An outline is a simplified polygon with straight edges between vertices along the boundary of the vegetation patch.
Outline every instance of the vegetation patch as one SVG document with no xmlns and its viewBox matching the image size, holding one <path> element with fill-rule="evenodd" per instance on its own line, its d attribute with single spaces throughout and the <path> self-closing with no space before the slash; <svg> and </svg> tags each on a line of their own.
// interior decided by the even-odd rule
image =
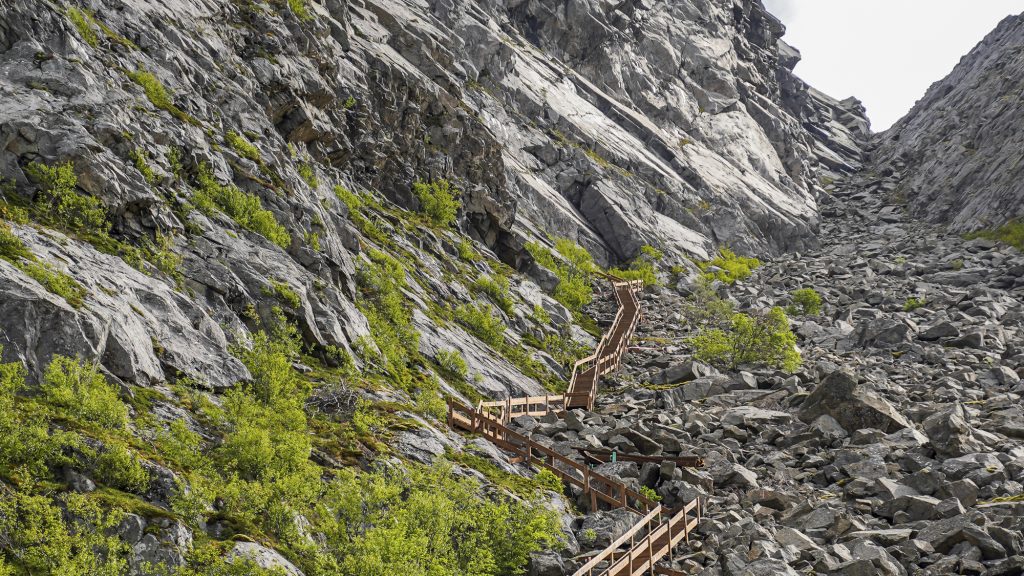
<svg viewBox="0 0 1024 576">
<path fill-rule="evenodd" d="M 524 246 L 539 265 L 555 273 L 559 281 L 552 295 L 558 301 L 577 314 L 593 299 L 592 276 L 598 269 L 588 251 L 567 238 L 555 238 L 555 250 L 562 258 L 557 260 L 552 251 L 543 245 L 535 242 L 529 242 Z"/>
<path fill-rule="evenodd" d="M 701 271 L 709 278 L 733 285 L 736 281 L 749 278 L 753 270 L 760 266 L 761 262 L 755 258 L 739 256 L 727 248 L 722 247 L 719 251 L 719 255 L 710 261 L 696 262 Z"/>
<path fill-rule="evenodd" d="M 649 245 L 642 246 L 640 255 L 631 262 L 629 268 L 626 269 L 614 268 L 608 271 L 611 274 L 627 280 L 642 280 L 644 285 L 651 286 L 660 284 L 657 275 L 657 263 L 661 261 L 664 257 L 663 252 Z"/>
<path fill-rule="evenodd" d="M 695 349 L 694 358 L 727 369 L 734 369 L 744 364 L 762 364 L 792 372 L 800 369 L 801 357 L 796 347 L 796 338 L 790 329 L 788 319 L 782 308 L 774 307 L 768 313 L 751 315 L 739 313 L 733 315 L 728 329 L 710 328 L 702 329 L 699 334 L 688 341 Z"/>
<path fill-rule="evenodd" d="M 509 282 L 507 278 L 500 276 L 481 275 L 471 286 L 471 291 L 484 293 L 504 312 L 509 315 L 512 315 L 514 311 L 514 301 L 510 293 Z"/>
<path fill-rule="evenodd" d="M 202 125 L 199 121 L 175 106 L 169 92 L 155 75 L 143 69 L 127 72 L 128 77 L 137 84 L 142 87 L 148 99 L 154 107 L 166 111 L 179 120 L 186 123 L 197 126 Z"/>
<path fill-rule="evenodd" d="M 80 37 L 90 46 L 94 48 L 98 47 L 99 40 L 98 36 L 93 28 L 93 19 L 91 15 L 75 7 L 69 7 L 66 12 L 69 19 L 78 32 Z"/>
<path fill-rule="evenodd" d="M 794 291 L 791 295 L 792 299 L 792 303 L 786 310 L 793 315 L 816 315 L 820 314 L 822 305 L 822 299 L 819 293 L 812 288 L 803 288 Z"/>
<path fill-rule="evenodd" d="M 417 181 L 413 185 L 413 191 L 421 203 L 421 210 L 431 223 L 442 228 L 447 228 L 455 224 L 458 211 L 462 204 L 457 198 L 462 193 L 447 180 L 442 179 L 428 182 Z"/>
<path fill-rule="evenodd" d="M 911 312 L 925 306 L 927 302 L 924 298 L 912 297 L 907 299 L 903 306 L 903 310 L 907 312 Z"/>
<path fill-rule="evenodd" d="M 983 238 L 1004 243 L 1014 247 L 1019 251 L 1024 251 L 1024 220 L 1018 219 L 1014 219 L 995 229 L 981 230 L 969 233 L 965 237 L 969 239 Z"/>
<path fill-rule="evenodd" d="M 78 308 L 82 306 L 88 293 L 85 288 L 68 275 L 38 260 L 36 256 L 32 253 L 4 222 L 0 221 L 0 258 L 8 261 L 28 276 L 36 281 L 49 291 L 65 299 L 71 306 Z"/>
<path fill-rule="evenodd" d="M 216 181 L 207 165 L 203 164 L 199 166 L 198 181 L 198 188 L 194 191 L 193 200 L 198 209 L 208 215 L 212 215 L 218 210 L 224 212 L 243 228 L 254 232 L 263 236 L 284 250 L 291 246 L 291 237 L 286 228 L 278 223 L 272 212 L 263 208 L 262 203 L 258 196 L 244 192 L 232 185 L 223 185 Z"/>
<path fill-rule="evenodd" d="M 407 287 L 405 268 L 396 258 L 377 250 L 369 250 L 369 261 L 358 268 L 357 277 L 360 294 L 357 305 L 369 322 L 372 340 L 382 357 L 384 371 L 391 376 L 399 387 L 411 390 L 414 383 L 409 364 L 419 360 L 418 344 L 420 336 L 413 327 L 410 307 L 401 292 Z"/>
<path fill-rule="evenodd" d="M 261 163 L 261 155 L 259 149 L 247 139 L 243 136 L 233 131 L 228 131 L 225 136 L 225 140 L 229 146 L 243 157 L 257 163 Z"/>
</svg>

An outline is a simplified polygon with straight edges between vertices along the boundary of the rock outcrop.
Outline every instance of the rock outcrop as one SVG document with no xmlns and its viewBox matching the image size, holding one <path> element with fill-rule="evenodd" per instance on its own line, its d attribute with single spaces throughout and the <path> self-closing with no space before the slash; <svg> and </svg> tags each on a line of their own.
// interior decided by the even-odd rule
<svg viewBox="0 0 1024 576">
<path fill-rule="evenodd" d="M 1024 162 L 1019 161 L 1024 142 L 1020 127 L 1024 121 L 1024 112 L 1018 104 L 1024 85 L 1024 18 L 1024 14 L 1006 18 L 956 66 L 950 75 L 934 84 L 908 114 L 880 136 L 874 160 L 880 172 L 898 174 L 898 183 L 890 192 L 895 199 L 907 202 L 912 214 L 932 222 L 949 224 L 953 230 L 963 232 L 983 228 L 993 228 L 1024 214 Z"/>
</svg>

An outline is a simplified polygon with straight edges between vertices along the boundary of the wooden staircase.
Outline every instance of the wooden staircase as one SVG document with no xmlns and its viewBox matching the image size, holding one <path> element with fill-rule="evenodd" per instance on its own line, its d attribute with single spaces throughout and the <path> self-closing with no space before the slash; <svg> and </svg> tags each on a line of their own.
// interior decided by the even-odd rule
<svg viewBox="0 0 1024 576">
<path fill-rule="evenodd" d="M 512 454 L 511 462 L 543 467 L 553 472 L 565 483 L 580 488 L 590 500 L 590 509 L 595 512 L 601 502 L 614 508 L 626 508 L 645 516 L 633 527 L 586 563 L 572 576 L 639 576 L 643 574 L 669 574 L 673 572 L 655 565 L 667 556 L 671 559 L 675 547 L 688 539 L 701 518 L 701 502 L 696 498 L 677 510 L 668 510 L 623 483 L 592 471 L 589 466 L 566 457 L 509 428 L 511 419 L 524 415 L 541 416 L 574 408 L 592 410 L 596 399 L 600 377 L 617 369 L 642 316 L 638 295 L 643 289 L 642 280 L 629 281 L 603 274 L 611 283 L 619 306 L 611 328 L 602 337 L 594 354 L 575 363 L 567 394 L 517 398 L 478 403 L 476 409 L 448 400 L 448 426 L 481 435 L 500 448 Z M 698 466 L 704 464 L 698 457 L 690 461 Z"/>
</svg>

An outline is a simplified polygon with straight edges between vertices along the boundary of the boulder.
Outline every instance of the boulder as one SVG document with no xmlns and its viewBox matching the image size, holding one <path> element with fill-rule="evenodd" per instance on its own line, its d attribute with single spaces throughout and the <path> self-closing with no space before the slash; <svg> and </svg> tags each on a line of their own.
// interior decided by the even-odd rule
<svg viewBox="0 0 1024 576">
<path fill-rule="evenodd" d="M 910 423 L 888 402 L 860 385 L 852 373 L 840 370 L 833 372 L 824 378 L 817 388 L 806 398 L 798 414 L 801 421 L 809 423 L 824 414 L 831 416 L 846 430 L 859 430 L 865 428 L 875 428 L 887 432 L 891 432 L 910 427 Z"/>
<path fill-rule="evenodd" d="M 923 429 L 936 453 L 945 458 L 957 457 L 967 454 L 985 451 L 986 447 L 983 443 L 976 439 L 972 431 L 972 427 L 968 421 L 968 417 L 962 406 L 958 403 L 926 418 L 922 424 Z"/>
</svg>

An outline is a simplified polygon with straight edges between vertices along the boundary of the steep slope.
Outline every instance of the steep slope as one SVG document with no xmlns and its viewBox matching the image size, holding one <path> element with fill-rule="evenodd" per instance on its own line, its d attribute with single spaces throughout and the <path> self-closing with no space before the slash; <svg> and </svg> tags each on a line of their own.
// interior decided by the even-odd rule
<svg viewBox="0 0 1024 576">
<path fill-rule="evenodd" d="M 950 75 L 934 84 L 907 115 L 879 137 L 878 147 L 873 155 L 880 170 L 899 173 L 899 185 L 892 193 L 908 202 L 912 214 L 932 222 L 949 224 L 953 230 L 962 232 L 998 226 L 1024 213 L 1024 163 L 1020 152 L 1024 146 L 1024 136 L 1019 128 L 1024 122 L 1024 112 L 1019 104 L 1024 88 L 1024 18 L 1024 14 L 1006 18 L 956 66 Z"/>
</svg>

